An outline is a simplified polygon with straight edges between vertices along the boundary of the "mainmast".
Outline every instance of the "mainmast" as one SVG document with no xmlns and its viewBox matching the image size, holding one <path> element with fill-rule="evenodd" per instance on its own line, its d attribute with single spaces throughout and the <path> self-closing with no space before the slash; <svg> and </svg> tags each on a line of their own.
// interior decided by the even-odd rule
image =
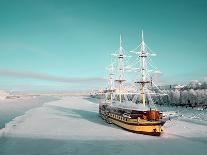
<svg viewBox="0 0 207 155">
<path fill-rule="evenodd" d="M 122 98 L 121 98 L 123 90 L 123 82 L 125 81 L 124 76 L 124 50 L 122 46 L 122 39 L 120 34 L 120 43 L 119 52 L 117 56 L 118 60 L 118 66 L 117 70 L 118 69 L 117 73 L 118 77 L 115 81 L 118 83 L 118 87 L 119 99 L 120 103 L 122 100 Z"/>
<path fill-rule="evenodd" d="M 141 74 L 140 81 L 139 81 L 135 83 L 140 83 L 141 98 L 141 102 L 142 102 L 144 106 L 146 102 L 146 96 L 145 87 L 147 83 L 151 83 L 150 82 L 147 78 L 147 60 L 148 54 L 146 50 L 146 46 L 144 40 L 144 35 L 142 30 L 141 50 L 139 54 L 140 62 L 140 70 Z"/>
</svg>

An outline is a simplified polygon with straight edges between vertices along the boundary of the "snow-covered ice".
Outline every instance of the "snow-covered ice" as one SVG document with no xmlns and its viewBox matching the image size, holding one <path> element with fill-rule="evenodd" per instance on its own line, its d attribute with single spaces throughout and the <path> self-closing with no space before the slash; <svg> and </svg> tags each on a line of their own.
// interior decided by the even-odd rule
<svg viewBox="0 0 207 155">
<path fill-rule="evenodd" d="M 44 105 L 43 104 L 43 103 L 58 99 L 57 97 L 41 96 L 21 96 L 20 98 L 16 98 L 0 100 L 0 129 L 4 127 L 6 123 L 10 121 L 16 117 L 22 115 L 27 111 L 30 109 Z"/>
<path fill-rule="evenodd" d="M 8 123 L 4 129 L 0 130 L 0 155 L 15 154 L 51 154 L 110 154 L 148 154 L 146 155 L 155 154 L 161 154 L 165 155 L 178 154 L 197 154 L 199 155 L 206 154 L 207 150 L 207 126 L 205 120 L 201 123 L 197 123 L 188 119 L 181 117 L 181 119 L 176 119 L 166 122 L 164 134 L 160 137 L 155 137 L 132 133 L 110 124 L 105 123 L 98 115 L 98 103 L 88 98 L 82 97 L 64 97 L 60 100 L 45 103 L 43 106 L 27 111 L 25 115 L 17 117 L 12 121 Z"/>
</svg>

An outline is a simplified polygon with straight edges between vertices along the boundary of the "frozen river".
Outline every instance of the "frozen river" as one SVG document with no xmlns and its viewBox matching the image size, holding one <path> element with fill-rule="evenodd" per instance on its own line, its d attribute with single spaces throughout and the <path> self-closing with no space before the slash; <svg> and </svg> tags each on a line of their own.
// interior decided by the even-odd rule
<svg viewBox="0 0 207 155">
<path fill-rule="evenodd" d="M 155 137 L 131 133 L 121 129 L 111 124 L 110 125 L 104 122 L 98 115 L 98 105 L 96 100 L 94 100 L 82 97 L 64 97 L 59 100 L 47 102 L 40 106 L 27 111 L 24 115 L 17 117 L 12 121 L 9 122 L 4 128 L 0 130 L 0 155 L 43 155 L 47 154 L 52 155 L 67 154 L 76 155 L 74 154 L 82 155 L 86 154 L 113 155 L 117 154 L 122 155 L 130 154 L 131 155 L 140 154 L 153 155 L 157 154 L 162 155 L 174 155 L 178 154 L 187 155 L 203 155 L 207 153 L 207 127 L 205 119 L 196 119 L 196 117 L 201 117 L 206 118 L 206 112 L 198 112 L 187 109 L 182 111 L 177 109 L 183 116 L 170 121 L 166 124 L 164 134 L 160 137 Z M 170 107 L 162 107 L 163 110 L 172 110 Z"/>
</svg>

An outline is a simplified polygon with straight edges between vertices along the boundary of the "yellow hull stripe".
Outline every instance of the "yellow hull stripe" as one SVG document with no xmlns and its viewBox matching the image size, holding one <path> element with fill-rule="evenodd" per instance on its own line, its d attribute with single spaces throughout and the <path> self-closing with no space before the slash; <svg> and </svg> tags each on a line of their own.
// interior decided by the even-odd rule
<svg viewBox="0 0 207 155">
<path fill-rule="evenodd" d="M 148 126 L 141 125 L 143 126 L 136 125 L 132 125 L 121 122 L 117 120 L 115 120 L 111 118 L 109 118 L 109 122 L 110 121 L 118 126 L 119 126 L 125 129 L 135 132 L 141 132 L 152 133 L 156 131 L 157 133 L 161 133 L 162 131 L 162 127 L 158 125 L 146 125 Z"/>
</svg>

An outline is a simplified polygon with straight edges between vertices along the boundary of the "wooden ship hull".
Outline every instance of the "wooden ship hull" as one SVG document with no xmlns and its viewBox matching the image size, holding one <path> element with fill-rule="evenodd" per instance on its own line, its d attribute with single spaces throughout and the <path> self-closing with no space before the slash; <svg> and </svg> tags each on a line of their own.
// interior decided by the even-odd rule
<svg viewBox="0 0 207 155">
<path fill-rule="evenodd" d="M 162 134 L 163 130 L 162 128 L 165 122 L 166 121 L 162 120 L 162 113 L 158 112 L 160 111 L 152 110 L 142 111 L 136 110 L 132 110 L 114 107 L 110 107 L 112 106 L 105 104 L 101 105 L 100 103 L 99 108 L 99 113 L 102 118 L 108 123 L 112 123 L 122 128 L 131 132 L 142 134 L 150 135 L 155 136 L 159 136 Z"/>
</svg>

